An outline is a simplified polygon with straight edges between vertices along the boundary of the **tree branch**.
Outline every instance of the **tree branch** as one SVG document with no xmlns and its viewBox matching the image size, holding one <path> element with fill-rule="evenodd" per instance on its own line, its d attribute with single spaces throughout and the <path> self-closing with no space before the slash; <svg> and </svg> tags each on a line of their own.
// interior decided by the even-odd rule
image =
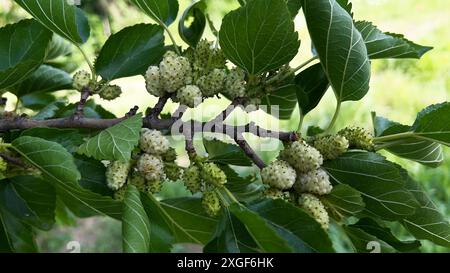
<svg viewBox="0 0 450 273">
<path fill-rule="evenodd" d="M 18 158 L 12 157 L 3 153 L 0 153 L 0 158 L 2 158 L 6 161 L 14 165 L 27 169 L 28 167 L 23 161 Z"/>
<path fill-rule="evenodd" d="M 89 98 L 91 91 L 89 87 L 87 86 L 85 86 L 81 91 L 81 96 L 80 100 L 76 105 L 75 109 L 75 113 L 73 115 L 73 119 L 77 120 L 83 118 L 84 116 L 84 108 L 88 98 Z"/>
</svg>

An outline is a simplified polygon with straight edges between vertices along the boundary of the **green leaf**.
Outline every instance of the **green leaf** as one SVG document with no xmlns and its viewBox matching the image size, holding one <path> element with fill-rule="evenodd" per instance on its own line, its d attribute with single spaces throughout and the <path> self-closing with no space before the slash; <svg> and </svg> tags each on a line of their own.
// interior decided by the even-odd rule
<svg viewBox="0 0 450 273">
<path fill-rule="evenodd" d="M 333 218 L 339 221 L 346 217 L 354 216 L 358 213 L 364 210 L 365 206 L 364 202 L 359 192 L 351 187 L 345 184 L 341 184 L 334 186 L 330 194 L 322 196 L 320 199 L 326 206 L 328 211 Z"/>
<path fill-rule="evenodd" d="M 221 216 L 214 235 L 212 239 L 203 249 L 205 253 L 252 253 L 259 252 L 257 245 L 248 232 L 243 224 L 233 215 L 230 212 L 226 207 Z"/>
<path fill-rule="evenodd" d="M 66 56 L 72 53 L 73 49 L 73 48 L 72 44 L 60 36 L 56 34 L 54 34 L 50 43 L 48 47 L 46 59 L 46 61 L 51 61 L 57 58 L 62 56 Z"/>
<path fill-rule="evenodd" d="M 205 2 L 201 0 L 193 3 L 185 10 L 179 22 L 178 29 L 181 38 L 190 46 L 195 48 L 202 36 L 206 25 L 206 19 L 205 12 L 206 6 Z M 191 21 L 189 25 L 185 24 L 189 22 L 187 21 Z"/>
<path fill-rule="evenodd" d="M 360 253 L 369 253 L 372 251 L 383 253 L 396 253 L 395 249 L 382 240 L 380 240 L 375 236 L 370 234 L 359 228 L 351 226 L 343 226 L 344 230 L 351 241 L 355 250 Z"/>
<path fill-rule="evenodd" d="M 17 176 L 0 182 L 0 203 L 2 207 L 17 218 L 25 223 L 43 230 L 50 230 L 55 221 L 55 210 L 56 196 L 54 188 L 41 179 L 31 176 Z"/>
<path fill-rule="evenodd" d="M 174 233 L 176 243 L 187 243 L 206 244 L 210 239 L 217 224 L 217 220 L 206 215 L 202 206 L 200 198 L 186 197 L 185 198 L 167 199 L 162 201 L 160 204 L 166 218 L 166 221 L 172 229 Z"/>
<path fill-rule="evenodd" d="M 155 253 L 170 252 L 174 239 L 174 232 L 170 223 L 171 222 L 167 220 L 166 215 L 161 206 L 159 202 L 152 195 L 140 192 L 141 201 L 148 217 L 150 222 L 150 239 L 149 252 Z"/>
<path fill-rule="evenodd" d="M 441 145 L 430 140 L 426 140 L 411 136 L 406 136 L 401 138 L 389 141 L 377 141 L 376 144 L 377 149 L 384 149 L 393 154 L 419 163 L 431 167 L 437 167 L 441 165 L 444 160 L 443 150 Z M 389 136 L 389 135 L 406 133 L 412 130 L 410 126 L 403 125 L 378 116 L 374 113 L 372 113 L 374 126 L 377 137 Z"/>
<path fill-rule="evenodd" d="M 45 139 L 49 141 L 56 142 L 60 144 L 67 150 L 70 152 L 74 152 L 78 146 L 83 143 L 82 136 L 77 129 L 62 129 L 54 128 L 36 127 L 23 131 L 20 136 L 30 136 L 39 137 Z"/>
<path fill-rule="evenodd" d="M 367 48 L 369 59 L 394 58 L 413 58 L 420 59 L 424 54 L 433 49 L 432 47 L 427 47 L 416 44 L 406 39 L 403 35 L 391 33 L 385 33 L 380 30 L 370 22 L 364 21 L 359 21 L 355 23 L 356 28 L 360 31 Z"/>
<path fill-rule="evenodd" d="M 150 65 L 157 63 L 161 58 L 164 53 L 164 41 L 163 30 L 160 26 L 148 24 L 140 24 L 125 28 L 110 37 L 103 47 L 96 61 L 95 66 L 97 73 L 105 79 L 110 81 L 119 78 L 144 74 Z"/>
<path fill-rule="evenodd" d="M 421 245 L 419 241 L 401 241 L 393 235 L 390 229 L 382 226 L 377 223 L 377 222 L 370 218 L 363 218 L 356 223 L 351 226 L 362 230 L 367 233 L 372 235 L 379 239 L 388 244 L 397 250 L 401 252 L 408 252 L 413 251 L 418 249 Z"/>
<path fill-rule="evenodd" d="M 302 0 L 286 0 L 287 6 L 292 18 L 295 18 L 299 12 L 301 8 L 302 3 Z"/>
<path fill-rule="evenodd" d="M 266 199 L 262 201 L 253 203 L 249 205 L 249 209 L 256 213 L 268 222 L 271 226 L 275 228 L 282 237 L 289 242 L 291 246 L 295 247 L 296 252 L 334 252 L 331 242 L 327 234 L 314 219 L 310 217 L 307 213 L 302 210 L 283 200 L 278 200 Z"/>
<path fill-rule="evenodd" d="M 298 34 L 294 28 L 294 22 L 290 19 L 291 15 L 285 1 L 283 0 L 260 0 L 258 1 L 248 1 L 246 5 L 236 10 L 229 13 L 224 17 L 220 31 L 220 44 L 227 58 L 236 65 L 242 68 L 252 75 L 256 75 L 276 69 L 289 62 L 296 56 L 300 45 L 298 38 Z"/>
<path fill-rule="evenodd" d="M 414 237 L 420 240 L 428 240 L 436 244 L 449 248 L 450 246 L 450 225 L 443 215 L 438 210 L 421 186 L 421 185 L 409 177 L 407 182 L 408 188 L 414 195 L 420 204 L 420 208 L 416 209 L 415 214 L 410 216 L 403 220 L 403 224 Z"/>
<path fill-rule="evenodd" d="M 33 229 L 28 225 L 21 221 L 13 215 L 8 212 L 4 208 L 0 207 L 0 224 L 2 224 L 3 230 L 3 235 L 7 238 L 3 238 L 3 240 L 7 239 L 6 240 L 7 245 L 0 246 L 0 249 L 6 248 L 7 252 L 26 253 L 34 253 L 38 252 L 37 246 L 35 241 Z"/>
<path fill-rule="evenodd" d="M 6 229 L 2 218 L 1 213 L 0 214 L 0 253 L 12 253 L 14 250 L 9 238 L 9 235 Z"/>
<path fill-rule="evenodd" d="M 230 212 L 244 224 L 246 229 L 253 239 L 257 245 L 263 252 L 274 253 L 290 253 L 294 250 L 284 238 L 278 234 L 277 235 L 276 229 L 265 220 L 256 213 L 244 207 L 241 204 L 235 203 L 229 207 Z"/>
<path fill-rule="evenodd" d="M 23 107 L 34 110 L 35 111 L 40 111 L 55 103 L 55 101 L 66 101 L 62 99 L 57 100 L 55 96 L 49 93 L 31 93 L 20 97 L 20 102 Z"/>
<path fill-rule="evenodd" d="M 175 21 L 178 13 L 179 6 L 177 0 L 131 0 L 131 2 L 137 6 L 149 16 L 157 22 L 161 22 L 168 26 Z"/>
<path fill-rule="evenodd" d="M 370 64 L 366 47 L 361 35 L 354 25 L 352 18 L 347 11 L 343 8 L 334 0 L 303 0 L 303 9 L 310 35 L 321 61 L 323 67 L 339 102 L 360 100 L 365 96 L 369 89 L 370 73 Z"/>
<path fill-rule="evenodd" d="M 15 0 L 20 6 L 26 10 L 37 20 L 47 28 L 75 44 L 80 45 L 86 42 L 90 34 L 90 29 L 88 21 L 82 10 L 73 5 L 68 4 L 66 0 Z"/>
<path fill-rule="evenodd" d="M 104 196 L 113 196 L 113 191 L 107 186 L 106 177 L 106 168 L 102 162 L 80 155 L 75 155 L 75 163 L 79 171 L 80 171 L 81 177 L 79 184 L 84 188 Z"/>
<path fill-rule="evenodd" d="M 237 145 L 226 143 L 216 139 L 209 140 L 204 138 L 203 143 L 208 154 L 208 160 L 214 162 L 223 164 L 227 164 L 241 166 L 251 166 L 252 163 L 241 149 Z"/>
<path fill-rule="evenodd" d="M 296 92 L 297 90 L 296 85 L 290 84 L 278 88 L 265 97 L 263 99 L 261 105 L 267 105 L 267 108 L 262 107 L 264 111 L 269 113 L 280 119 L 286 120 L 291 118 L 292 114 L 296 107 L 297 103 L 297 96 Z"/>
<path fill-rule="evenodd" d="M 239 176 L 239 174 L 228 165 L 220 165 L 220 168 L 223 170 L 227 177 L 227 181 L 226 186 L 228 190 L 230 190 L 237 199 L 242 202 L 250 202 L 260 198 L 264 189 L 263 184 L 255 181 L 250 177 L 246 177 L 246 178 Z"/>
<path fill-rule="evenodd" d="M 121 203 L 113 200 L 112 198 L 99 195 L 83 188 L 78 183 L 81 176 L 75 165 L 72 155 L 65 149 L 60 144 L 35 137 L 25 136 L 15 139 L 12 143 L 12 147 L 28 161 L 41 171 L 44 178 L 54 186 L 58 195 L 65 204 L 77 215 L 83 217 L 95 215 L 99 214 L 106 215 L 119 219 L 121 215 Z"/>
<path fill-rule="evenodd" d="M 100 160 L 110 160 L 126 162 L 126 161 L 130 160 L 132 150 L 137 146 L 142 126 L 142 116 L 139 114 L 128 119 L 99 133 L 99 134 L 87 140 L 78 150 L 79 153 Z"/>
<path fill-rule="evenodd" d="M 386 160 L 383 156 L 373 153 L 354 151 L 345 154 L 335 160 L 325 162 L 324 167 L 334 182 L 341 184 L 346 184 L 360 192 L 366 207 L 364 213 L 372 216 L 376 216 L 386 220 L 400 220 L 405 218 L 409 215 L 413 215 L 418 204 L 413 195 L 406 189 L 405 185 L 406 181 L 403 170 L 397 165 Z"/>
<path fill-rule="evenodd" d="M 431 140 L 445 145 L 450 147 L 450 102 L 444 102 L 444 103 L 432 105 L 426 108 L 419 113 L 414 124 L 413 123 L 412 130 L 414 135 L 419 137 L 423 139 Z"/>
<path fill-rule="evenodd" d="M 19 98 L 25 95 L 33 93 L 46 92 L 50 92 L 62 90 L 67 89 L 72 89 L 72 77 L 66 72 L 62 70 L 46 65 L 42 65 L 28 77 L 23 81 L 7 90 L 17 95 Z"/>
<path fill-rule="evenodd" d="M 43 108 L 34 116 L 31 118 L 34 120 L 42 120 L 49 119 L 55 117 L 57 113 L 60 109 L 64 107 L 67 102 L 66 100 L 57 100 L 48 104 Z M 40 99 L 44 99 L 45 102 L 45 96 L 40 96 L 45 94 L 46 93 L 42 93 L 37 96 L 39 94 L 32 94 L 22 97 L 22 103 L 23 105 L 26 100 L 34 100 L 40 98 Z"/>
<path fill-rule="evenodd" d="M 132 185 L 128 185 L 126 194 L 123 205 L 122 228 L 123 251 L 126 253 L 149 253 L 150 240 L 151 236 L 150 233 L 151 229 L 149 220 L 141 202 L 139 191 Z"/>
<path fill-rule="evenodd" d="M 18 83 L 26 78 L 41 65 L 45 58 L 46 54 L 46 50 L 52 36 L 51 32 L 42 27 L 39 23 L 31 19 L 23 20 L 15 24 L 7 25 L 0 29 L 0 90 L 5 89 Z"/>
<path fill-rule="evenodd" d="M 314 65 L 303 71 L 296 76 L 295 81 L 297 88 L 297 97 L 302 114 L 306 115 L 317 106 L 324 95 L 328 89 L 329 83 L 327 76 L 320 63 Z"/>
<path fill-rule="evenodd" d="M 108 111 L 100 105 L 95 103 L 95 101 L 91 99 L 86 102 L 84 110 L 84 115 L 86 118 L 105 119 L 112 119 L 116 118 L 116 116 L 110 112 Z M 57 117 L 69 117 L 74 115 L 76 104 L 70 104 L 60 109 L 62 110 L 57 112 Z"/>
</svg>

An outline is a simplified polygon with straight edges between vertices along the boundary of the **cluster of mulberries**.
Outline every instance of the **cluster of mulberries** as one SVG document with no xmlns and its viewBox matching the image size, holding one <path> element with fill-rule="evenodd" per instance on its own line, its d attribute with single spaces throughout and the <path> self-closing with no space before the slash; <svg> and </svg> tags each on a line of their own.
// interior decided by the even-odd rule
<svg viewBox="0 0 450 273">
<path fill-rule="evenodd" d="M 339 135 L 329 135 L 327 136 L 321 136 L 314 139 L 313 144 L 316 149 L 322 154 L 325 160 L 331 160 L 335 159 L 339 156 L 347 151 L 349 147 L 349 142 L 345 136 Z"/>
<path fill-rule="evenodd" d="M 324 205 L 323 204 L 320 200 L 320 199 L 313 195 L 312 194 L 304 193 L 305 194 L 301 194 L 298 200 L 299 206 L 302 208 L 321 225 L 323 229 L 327 230 L 329 226 L 329 216 Z"/>
<path fill-rule="evenodd" d="M 202 199 L 202 204 L 207 214 L 211 216 L 216 216 L 219 212 L 221 208 L 221 204 L 218 196 L 215 190 L 227 183 L 227 179 L 226 175 L 215 163 L 209 162 L 193 162 L 185 171 L 183 175 L 183 180 L 187 189 L 194 194 L 199 192 L 203 192 Z"/>
<path fill-rule="evenodd" d="M 168 180 L 176 181 L 182 176 L 182 169 L 175 163 L 176 157 L 176 153 L 174 149 L 170 147 L 167 139 L 159 131 L 147 129 L 142 129 L 139 143 L 140 151 L 135 154 L 130 162 L 125 163 L 119 162 L 112 162 L 107 168 L 106 175 L 109 188 L 115 191 L 114 198 L 122 201 L 126 191 L 127 185 L 133 185 L 142 192 L 153 193 L 159 192 L 162 188 L 163 181 Z"/>
<path fill-rule="evenodd" d="M 359 127 L 352 126 L 350 127 L 345 128 L 338 132 L 338 135 L 340 135 L 344 137 L 348 140 L 350 149 L 351 148 L 362 149 L 362 150 L 373 151 L 374 149 L 373 139 L 373 135 L 367 130 L 363 128 Z"/>
</svg>

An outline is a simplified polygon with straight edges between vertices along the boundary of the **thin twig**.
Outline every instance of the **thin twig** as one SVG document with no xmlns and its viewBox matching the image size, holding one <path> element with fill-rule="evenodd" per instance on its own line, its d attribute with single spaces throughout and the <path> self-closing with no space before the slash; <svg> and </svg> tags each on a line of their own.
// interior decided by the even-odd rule
<svg viewBox="0 0 450 273">
<path fill-rule="evenodd" d="M 21 160 L 18 158 L 12 157 L 3 153 L 0 153 L 0 158 L 2 158 L 6 161 L 12 164 L 26 169 L 27 168 L 28 168 L 27 164 L 26 164 Z"/>
<path fill-rule="evenodd" d="M 74 119 L 78 120 L 84 117 L 84 108 L 88 98 L 89 98 L 91 90 L 89 90 L 91 89 L 87 86 L 81 90 L 81 94 L 80 101 L 76 104 L 75 111 L 73 117 Z"/>
</svg>

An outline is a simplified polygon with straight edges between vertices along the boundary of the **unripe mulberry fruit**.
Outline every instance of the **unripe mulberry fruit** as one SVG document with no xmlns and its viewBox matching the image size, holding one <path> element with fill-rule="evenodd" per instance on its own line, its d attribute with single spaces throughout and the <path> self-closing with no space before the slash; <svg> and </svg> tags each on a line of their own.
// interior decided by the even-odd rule
<svg viewBox="0 0 450 273">
<path fill-rule="evenodd" d="M 245 74 L 244 70 L 243 70 L 239 68 L 233 68 L 228 74 L 225 81 L 225 85 L 223 93 L 229 97 L 232 100 L 239 97 L 245 97 L 246 95 L 246 89 Z"/>
<path fill-rule="evenodd" d="M 263 195 L 268 198 L 275 199 L 279 199 L 288 200 L 289 198 L 289 193 L 283 191 L 277 188 L 271 187 L 270 187 L 265 190 L 264 189 Z"/>
<path fill-rule="evenodd" d="M 218 48 L 215 48 L 213 42 L 208 41 L 204 39 L 197 44 L 195 52 L 195 59 L 194 66 L 195 70 L 201 73 L 209 69 L 220 68 L 225 68 L 226 62 L 226 58 L 222 50 Z"/>
<path fill-rule="evenodd" d="M 107 168 L 106 173 L 106 178 L 108 187 L 113 190 L 117 190 L 119 189 L 126 183 L 128 174 L 130 170 L 130 163 L 128 162 L 112 161 Z"/>
<path fill-rule="evenodd" d="M 171 93 L 176 91 L 183 86 L 188 85 L 192 83 L 192 69 L 188 59 L 184 57 L 173 55 L 176 53 L 171 53 L 167 52 L 163 60 L 160 64 L 160 83 L 164 91 Z"/>
<path fill-rule="evenodd" d="M 205 97 L 211 97 L 218 94 L 223 91 L 225 84 L 226 77 L 226 73 L 225 70 L 221 69 L 215 69 L 208 74 L 199 78 L 196 83 L 199 88 L 201 89 L 202 93 Z"/>
<path fill-rule="evenodd" d="M 102 99 L 109 100 L 113 100 L 117 98 L 121 95 L 122 91 L 120 87 L 116 85 L 109 85 L 105 87 L 104 87 L 100 93 L 99 94 Z"/>
<path fill-rule="evenodd" d="M 323 158 L 319 151 L 313 147 L 310 146 L 303 141 L 295 141 L 287 146 L 280 154 L 282 159 L 286 161 L 298 171 L 304 173 L 314 170 L 318 169 L 323 163 Z"/>
<path fill-rule="evenodd" d="M 7 163 L 1 156 L 0 158 L 0 177 L 2 177 L 2 175 L 1 174 L 7 170 Z"/>
<path fill-rule="evenodd" d="M 179 180 L 182 174 L 182 170 L 177 164 L 173 163 L 165 163 L 164 166 L 165 166 L 164 171 L 167 178 L 168 179 L 172 181 L 176 181 Z"/>
<path fill-rule="evenodd" d="M 315 196 L 311 194 L 304 194 L 300 195 L 298 202 L 300 207 L 302 208 L 321 225 L 324 230 L 327 230 L 329 226 L 329 216 L 324 205 L 323 204 L 320 200 L 320 199 Z"/>
<path fill-rule="evenodd" d="M 127 186 L 125 186 L 121 188 L 114 192 L 114 194 L 113 198 L 118 201 L 122 201 L 126 198 L 125 197 L 127 190 Z"/>
<path fill-rule="evenodd" d="M 146 128 L 142 128 L 144 129 L 141 129 L 141 134 L 139 143 L 141 150 L 149 154 L 160 155 L 161 155 L 167 152 L 170 148 L 170 144 L 168 140 L 160 131 Z"/>
<path fill-rule="evenodd" d="M 140 173 L 147 181 L 151 181 L 160 180 L 164 178 L 164 165 L 160 157 L 154 155 L 146 154 L 142 154 L 137 163 L 137 168 Z"/>
<path fill-rule="evenodd" d="M 221 207 L 220 199 L 215 191 L 207 191 L 203 193 L 202 200 L 202 205 L 208 215 L 212 217 L 217 216 L 220 211 Z"/>
<path fill-rule="evenodd" d="M 328 174 L 322 169 L 311 171 L 307 173 L 300 174 L 298 175 L 296 183 L 294 184 L 294 188 L 297 192 L 302 193 L 306 192 L 315 194 L 322 195 L 329 194 L 333 188 L 330 182 Z"/>
<path fill-rule="evenodd" d="M 335 159 L 347 151 L 349 146 L 349 142 L 345 137 L 340 135 L 336 135 L 332 136 L 327 136 L 319 137 L 314 140 L 314 146 L 323 156 L 325 160 L 331 160 Z"/>
<path fill-rule="evenodd" d="M 150 193 L 154 194 L 160 192 L 162 189 L 162 181 L 160 180 L 154 180 L 152 181 L 147 181 L 147 192 Z"/>
<path fill-rule="evenodd" d="M 202 178 L 206 183 L 220 187 L 225 184 L 226 184 L 227 180 L 226 174 L 223 171 L 223 170 L 218 167 L 215 163 L 209 162 L 210 163 L 205 163 L 202 165 L 202 169 L 201 176 Z"/>
<path fill-rule="evenodd" d="M 183 178 L 186 188 L 193 194 L 201 191 L 202 186 L 201 184 L 200 171 L 198 167 L 194 165 L 190 165 L 185 171 L 183 175 Z"/>
<path fill-rule="evenodd" d="M 142 192 L 146 192 L 147 190 L 147 183 L 144 178 L 144 177 L 138 174 L 139 173 L 135 173 L 129 177 L 128 180 L 128 184 L 134 185 L 138 190 Z"/>
<path fill-rule="evenodd" d="M 149 93 L 154 96 L 159 97 L 163 96 L 165 93 L 161 85 L 160 80 L 160 71 L 159 67 L 155 66 L 150 66 L 146 72 L 145 76 L 146 84 L 146 88 L 148 92 Z"/>
<path fill-rule="evenodd" d="M 351 148 L 361 149 L 363 150 L 372 151 L 374 150 L 373 137 L 371 133 L 365 129 L 360 127 L 351 126 L 344 129 L 338 132 L 338 134 L 345 137 L 348 141 Z"/>
<path fill-rule="evenodd" d="M 296 173 L 294 169 L 286 161 L 280 160 L 276 160 L 271 163 L 266 167 L 261 170 L 261 175 L 263 183 L 267 184 L 272 187 L 278 189 L 283 190 L 291 188 L 294 184 L 296 179 Z"/>
<path fill-rule="evenodd" d="M 73 86 L 76 90 L 80 91 L 85 87 L 90 85 L 91 76 L 89 72 L 82 70 L 77 72 L 76 72 L 73 77 Z"/>
<path fill-rule="evenodd" d="M 169 147 L 168 151 L 162 154 L 161 156 L 164 162 L 174 162 L 176 160 L 177 156 L 176 150 L 174 148 L 170 147 Z"/>
<path fill-rule="evenodd" d="M 202 92 L 198 86 L 194 85 L 188 85 L 178 90 L 176 96 L 177 100 L 180 104 L 185 105 L 191 108 L 193 108 L 199 105 L 202 101 Z"/>
</svg>

